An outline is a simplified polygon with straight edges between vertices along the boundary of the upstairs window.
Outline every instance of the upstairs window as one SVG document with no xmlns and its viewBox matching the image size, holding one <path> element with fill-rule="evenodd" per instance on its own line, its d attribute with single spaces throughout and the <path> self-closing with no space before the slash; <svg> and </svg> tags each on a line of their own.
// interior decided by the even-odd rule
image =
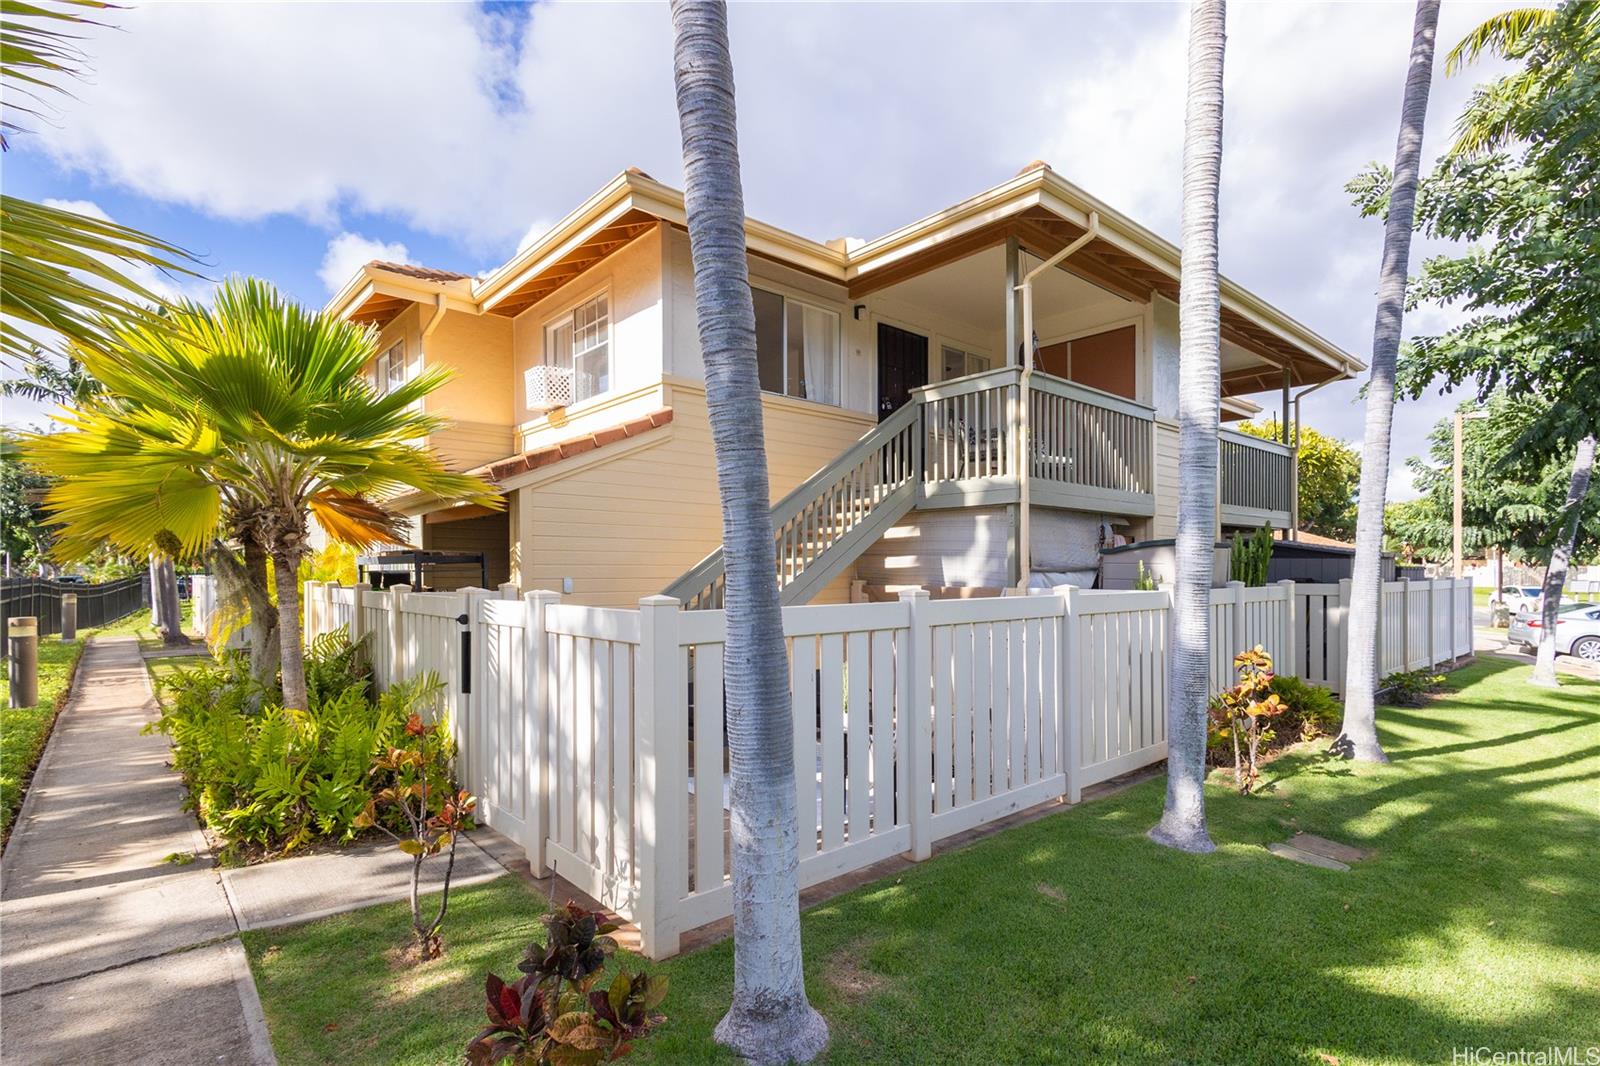
<svg viewBox="0 0 1600 1066">
<path fill-rule="evenodd" d="M 842 378 L 839 316 L 835 312 L 764 290 L 752 288 L 752 295 L 755 312 L 758 365 L 761 388 L 765 391 L 832 405 L 842 404 Z"/>
<path fill-rule="evenodd" d="M 371 385 L 381 395 L 385 395 L 403 385 L 406 380 L 406 365 L 404 355 L 404 341 L 398 342 L 382 353 L 373 361 L 371 372 Z"/>
<path fill-rule="evenodd" d="M 942 376 L 940 380 L 945 381 L 983 372 L 991 369 L 991 357 L 965 351 L 947 345 L 942 347 Z"/>
<path fill-rule="evenodd" d="M 608 294 L 602 293 L 574 308 L 569 313 L 546 327 L 545 364 L 573 371 L 573 402 L 579 402 L 608 391 L 611 387 Z"/>
</svg>

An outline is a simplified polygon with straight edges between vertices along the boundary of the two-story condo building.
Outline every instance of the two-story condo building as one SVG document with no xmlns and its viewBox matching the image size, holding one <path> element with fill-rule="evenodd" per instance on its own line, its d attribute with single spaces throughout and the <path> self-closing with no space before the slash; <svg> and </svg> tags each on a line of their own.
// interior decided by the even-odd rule
<svg viewBox="0 0 1600 1066">
<path fill-rule="evenodd" d="M 780 579 L 785 602 L 836 601 L 922 585 L 941 595 L 989 594 L 1027 584 L 1094 583 L 1101 547 L 1173 535 L 1177 511 L 1178 249 L 1036 162 L 1008 182 L 874 240 L 816 242 L 749 219 L 747 229 Z M 379 388 L 437 363 L 455 368 L 455 379 L 424 402 L 452 424 L 429 442 L 456 468 L 484 473 L 506 496 L 500 513 L 437 499 L 403 498 L 399 506 L 418 517 L 421 548 L 487 553 L 490 582 L 569 590 L 573 602 L 621 607 L 663 590 L 701 607 L 720 598 L 720 521 L 682 194 L 635 170 L 618 177 L 510 261 L 484 277 L 370 262 L 331 300 L 331 310 L 381 329 L 380 352 L 370 371 Z M 1259 411 L 1243 395 L 1279 391 L 1287 427 L 1292 390 L 1356 374 L 1363 364 L 1263 300 L 1225 280 L 1222 291 L 1223 420 Z M 1218 529 L 1293 526 L 1294 454 L 1290 445 L 1221 431 Z M 1031 297 L 1033 360 L 1024 345 L 1024 288 Z"/>
</svg>

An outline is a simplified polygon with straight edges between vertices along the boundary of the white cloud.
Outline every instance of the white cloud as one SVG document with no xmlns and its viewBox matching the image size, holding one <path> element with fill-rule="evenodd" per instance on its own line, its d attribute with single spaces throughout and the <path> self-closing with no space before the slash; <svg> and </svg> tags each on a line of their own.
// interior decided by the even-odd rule
<svg viewBox="0 0 1600 1066">
<path fill-rule="evenodd" d="M 542 4 L 530 8 L 520 41 L 469 5 L 150 5 L 117 12 L 118 31 L 88 41 L 97 72 L 38 142 L 63 163 L 154 198 L 241 220 L 286 213 L 335 228 L 347 213 L 379 214 L 458 241 L 464 253 L 491 262 L 568 212 L 615 173 L 633 164 L 673 185 L 682 180 L 666 6 Z M 821 240 L 849 233 L 870 237 L 957 202 L 1044 157 L 1064 176 L 1172 239 L 1178 229 L 1186 22 L 1182 5 L 744 5 L 730 10 L 746 203 L 752 215 Z M 1408 4 L 1300 3 L 1235 5 L 1228 30 L 1221 234 L 1223 271 L 1362 358 L 1369 351 L 1382 225 L 1358 218 L 1341 186 L 1369 160 L 1392 158 L 1414 9 Z M 1306 400 L 1307 419 L 1333 434 L 1359 439 L 1362 413 L 1351 386 L 1333 386 Z M 1435 81 L 1427 146 L 1436 152 L 1473 81 L 1490 70 Z M 1437 38 L 1442 49 L 1504 3 L 1445 5 Z M 1406 406 L 1396 424 L 1395 455 L 1420 451 L 1433 408 Z"/>
<path fill-rule="evenodd" d="M 406 245 L 398 242 L 384 242 L 346 231 L 340 233 L 328 242 L 318 273 L 329 293 L 335 293 L 347 283 L 364 264 L 376 260 L 405 264 L 412 264 Z"/>
<path fill-rule="evenodd" d="M 530 224 L 521 239 L 517 242 L 516 251 L 521 252 L 533 244 L 546 233 L 550 230 L 553 224 L 542 218 L 536 220 Z"/>
</svg>

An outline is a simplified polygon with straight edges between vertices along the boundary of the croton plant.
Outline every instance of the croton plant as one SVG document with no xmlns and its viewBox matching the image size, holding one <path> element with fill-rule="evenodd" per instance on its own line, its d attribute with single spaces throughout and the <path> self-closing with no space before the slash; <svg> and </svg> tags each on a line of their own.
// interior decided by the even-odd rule
<svg viewBox="0 0 1600 1066">
<path fill-rule="evenodd" d="M 492 972 L 486 979 L 486 1012 L 490 1024 L 467 1044 L 467 1061 L 474 1066 L 505 1062 L 514 1066 L 582 1066 L 614 1060 L 628 1053 L 633 1043 L 665 1019 L 656 1010 L 667 994 L 667 978 L 617 972 L 606 987 L 598 987 L 607 959 L 616 952 L 616 941 L 610 934 L 618 927 L 599 912 L 590 912 L 572 902 L 541 919 L 547 930 L 546 942 L 530 944 L 518 966 L 523 976 L 509 985 Z"/>
<path fill-rule="evenodd" d="M 1212 699 L 1209 714 L 1213 731 L 1232 741 L 1235 784 L 1242 794 L 1250 794 L 1259 778 L 1258 761 L 1259 748 L 1272 740 L 1271 720 L 1289 709 L 1278 694 L 1272 691 L 1274 676 L 1272 658 L 1260 644 L 1234 657 L 1233 664 L 1238 673 L 1239 683 Z"/>
</svg>

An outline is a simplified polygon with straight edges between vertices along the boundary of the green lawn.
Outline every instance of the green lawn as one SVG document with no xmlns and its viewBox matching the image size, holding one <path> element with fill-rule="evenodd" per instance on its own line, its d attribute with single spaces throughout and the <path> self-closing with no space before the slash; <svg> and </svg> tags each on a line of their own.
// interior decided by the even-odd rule
<svg viewBox="0 0 1600 1066">
<path fill-rule="evenodd" d="M 1526 687 L 1527 669 L 1487 660 L 1451 676 L 1457 692 L 1421 709 L 1385 708 L 1381 724 L 1393 763 L 1378 768 L 1323 761 L 1312 748 L 1294 751 L 1269 767 L 1270 793 L 1245 800 L 1216 785 L 1208 793 L 1216 855 L 1200 858 L 1159 849 L 1142 836 L 1161 807 L 1161 780 L 989 838 L 812 909 L 803 918 L 809 991 L 834 1030 L 827 1062 L 1290 1063 L 1444 1063 L 1460 1045 L 1508 1049 L 1596 1042 L 1600 1028 L 1600 882 L 1592 868 L 1600 819 L 1600 686 L 1568 680 L 1558 693 Z M 378 908 L 293 929 L 244 935 L 281 1062 L 438 1063 L 459 1061 L 464 1042 L 480 1024 L 479 987 L 486 968 L 510 976 L 541 903 L 508 879 L 460 893 L 446 927 L 447 959 L 420 969 L 396 968 L 385 954 L 406 932 L 403 906 Z M 656 967 L 672 975 L 668 1026 L 637 1047 L 638 1062 L 724 1062 L 708 1037 L 729 996 L 732 944 L 725 943 Z M 1304 867 L 1267 855 L 1262 846 L 1299 828 L 1377 849 L 1377 856 L 1346 874 Z"/>
<path fill-rule="evenodd" d="M 160 632 L 151 623 L 150 608 L 141 608 L 121 620 L 95 631 L 103 635 L 129 635 L 137 637 L 142 648 L 156 648 L 161 646 Z M 184 631 L 193 639 L 200 639 L 192 624 L 192 601 L 185 600 L 180 602 L 180 617 Z"/>
</svg>

